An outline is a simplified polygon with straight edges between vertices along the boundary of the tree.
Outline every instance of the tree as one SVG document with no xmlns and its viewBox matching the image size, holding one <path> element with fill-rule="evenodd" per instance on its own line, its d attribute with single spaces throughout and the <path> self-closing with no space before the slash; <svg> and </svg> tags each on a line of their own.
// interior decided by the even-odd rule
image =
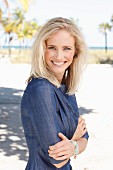
<svg viewBox="0 0 113 170">
<path fill-rule="evenodd" d="M 7 36 L 8 34 L 8 47 L 9 53 L 9 57 L 11 57 L 11 51 L 10 44 L 12 40 L 14 35 L 13 32 L 14 27 L 14 23 L 11 19 L 7 18 L 4 18 L 4 20 L 2 20 L 2 25 L 4 29 L 4 32 Z"/>
<path fill-rule="evenodd" d="M 28 8 L 28 7 L 30 0 L 14 0 L 16 1 L 14 2 L 19 1 L 22 3 L 23 10 L 21 7 L 21 9 L 17 8 L 12 12 L 10 16 L 4 17 L 2 16 L 3 12 L 1 8 L 0 9 L 0 22 L 4 31 L 5 35 L 6 33 L 6 38 L 8 37 L 9 54 L 9 58 L 11 56 L 11 52 L 10 43 L 12 40 L 15 34 L 19 38 L 21 44 L 21 40 L 25 41 L 23 40 L 27 39 L 26 40 L 29 38 L 33 38 L 32 37 L 37 28 L 38 27 L 36 22 L 32 21 L 33 22 L 29 21 L 30 22 L 26 21 L 25 20 L 25 13 L 27 12 Z M 10 3 L 9 5 L 8 0 L 2 0 L 7 8 L 10 8 Z"/>
<path fill-rule="evenodd" d="M 10 17 L 10 10 L 9 9 L 10 5 L 8 0 L 1 0 L 0 5 L 1 3 L 0 8 L 0 21 L 1 23 L 2 15 L 4 6 L 4 4 L 7 9 L 8 13 L 8 17 Z M 15 2 L 18 1 L 21 3 L 23 10 L 27 12 L 28 11 L 28 7 L 30 2 L 34 0 L 15 0 Z"/>
<path fill-rule="evenodd" d="M 8 7 L 9 5 L 7 0 L 2 0 L 0 3 L 1 4 L 0 7 L 0 21 L 1 23 L 3 11 L 4 7 L 6 7 L 8 10 Z M 8 11 L 8 15 L 10 15 L 9 10 Z M 6 6 L 4 6 L 4 5 L 5 5 Z M 1 7 L 2 7 L 2 8 L 1 9 Z"/>
<path fill-rule="evenodd" d="M 16 8 L 18 9 L 14 9 L 16 10 L 14 11 L 12 16 L 13 16 L 14 25 L 13 30 L 17 35 L 20 41 L 20 43 L 21 43 L 22 38 L 25 43 L 25 40 L 30 39 L 31 39 L 34 34 L 36 31 L 38 27 L 37 23 L 35 22 L 37 21 L 26 21 L 24 15 L 25 17 L 25 11 L 21 11 L 23 10 Z"/>
<path fill-rule="evenodd" d="M 17 35 L 20 40 L 23 39 L 24 45 L 25 46 L 27 47 L 28 44 L 27 43 L 29 39 L 33 39 L 32 38 L 36 32 L 38 28 L 38 26 L 36 22 L 34 21 L 24 21 L 24 22 L 22 27 L 18 29 L 17 34 Z"/>
<path fill-rule="evenodd" d="M 24 10 L 27 11 L 28 11 L 28 6 L 30 2 L 30 0 L 19 0 L 17 1 L 21 1 L 19 2 L 21 3 Z M 2 2 L 6 5 L 7 9 L 9 7 L 9 3 L 8 0 L 2 0 Z M 16 3 L 17 0 L 16 0 L 15 0 Z"/>
<path fill-rule="evenodd" d="M 110 23 L 101 23 L 99 26 L 99 31 L 104 34 L 105 38 L 105 50 L 107 53 L 107 47 L 108 49 L 107 44 L 107 37 L 108 31 L 111 31 L 111 25 L 108 24 Z"/>
<path fill-rule="evenodd" d="M 28 7 L 30 2 L 30 0 L 20 0 L 20 1 L 22 5 L 24 10 L 27 11 L 28 11 Z"/>
<path fill-rule="evenodd" d="M 111 18 L 112 28 L 113 26 L 113 16 L 112 14 Z"/>
</svg>

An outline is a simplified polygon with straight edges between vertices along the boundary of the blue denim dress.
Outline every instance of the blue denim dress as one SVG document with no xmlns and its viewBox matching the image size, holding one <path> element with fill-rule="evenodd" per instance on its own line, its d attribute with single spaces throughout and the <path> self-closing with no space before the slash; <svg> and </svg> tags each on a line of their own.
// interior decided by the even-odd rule
<svg viewBox="0 0 113 170">
<path fill-rule="evenodd" d="M 65 93 L 66 91 L 65 85 L 61 85 L 61 86 L 62 87 L 58 88 L 52 84 L 47 80 L 43 78 L 33 78 L 28 84 L 24 92 L 21 103 L 21 115 L 25 136 L 29 151 L 29 157 L 27 165 L 25 170 L 56 170 L 59 168 L 57 168 L 52 164 L 57 164 L 63 161 L 56 160 L 52 158 L 48 155 L 48 150 L 50 145 L 51 146 L 62 140 L 57 136 L 59 132 L 63 133 L 68 139 L 71 139 L 74 133 L 78 123 L 78 120 L 79 114 L 76 100 L 75 95 L 69 95 Z M 71 170 L 72 168 L 70 164 L 70 160 L 69 160 L 66 165 L 65 165 L 61 168 L 58 169 L 60 170 Z M 88 133 L 87 132 L 84 136 L 87 140 L 88 138 Z"/>
</svg>

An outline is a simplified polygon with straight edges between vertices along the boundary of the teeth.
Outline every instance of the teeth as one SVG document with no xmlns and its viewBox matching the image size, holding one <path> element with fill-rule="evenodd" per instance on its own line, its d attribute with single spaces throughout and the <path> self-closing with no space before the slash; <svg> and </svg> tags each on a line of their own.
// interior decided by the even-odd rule
<svg viewBox="0 0 113 170">
<path fill-rule="evenodd" d="M 54 64 L 59 66 L 64 64 L 66 62 L 53 62 Z"/>
</svg>

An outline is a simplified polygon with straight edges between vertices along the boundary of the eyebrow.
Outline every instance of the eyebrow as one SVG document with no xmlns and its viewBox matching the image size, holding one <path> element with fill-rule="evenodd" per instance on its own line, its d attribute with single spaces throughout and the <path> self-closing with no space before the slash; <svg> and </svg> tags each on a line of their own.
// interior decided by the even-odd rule
<svg viewBox="0 0 113 170">
<path fill-rule="evenodd" d="M 73 48 L 74 47 L 67 45 L 62 46 L 65 47 Z M 51 44 L 46 46 L 52 46 L 56 47 L 56 45 L 53 45 Z"/>
</svg>

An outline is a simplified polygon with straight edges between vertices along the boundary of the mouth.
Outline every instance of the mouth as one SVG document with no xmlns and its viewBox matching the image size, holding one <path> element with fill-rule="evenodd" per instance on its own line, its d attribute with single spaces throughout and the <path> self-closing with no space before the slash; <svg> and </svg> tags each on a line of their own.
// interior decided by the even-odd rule
<svg viewBox="0 0 113 170">
<path fill-rule="evenodd" d="M 53 64 L 57 66 L 61 66 L 65 64 L 66 62 L 67 61 L 59 62 L 52 61 Z"/>
</svg>

